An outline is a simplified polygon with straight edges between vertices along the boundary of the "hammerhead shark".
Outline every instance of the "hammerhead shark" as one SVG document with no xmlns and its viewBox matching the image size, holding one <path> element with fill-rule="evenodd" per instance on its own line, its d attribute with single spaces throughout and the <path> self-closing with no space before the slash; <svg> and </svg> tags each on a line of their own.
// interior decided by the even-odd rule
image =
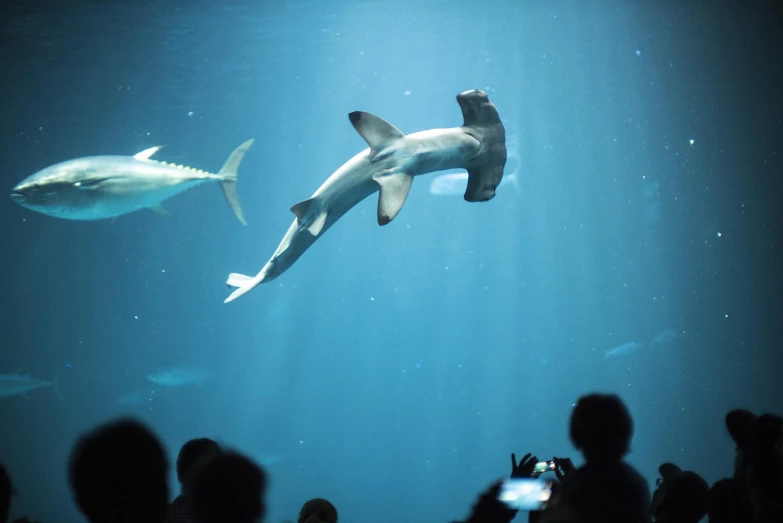
<svg viewBox="0 0 783 523">
<path fill-rule="evenodd" d="M 502 178 L 507 156 L 504 127 L 495 106 L 490 102 L 486 93 L 480 90 L 469 90 L 456 95 L 465 121 L 461 127 L 427 130 L 406 135 L 391 124 L 370 113 L 358 111 L 349 113 L 350 122 L 370 147 L 356 155 L 334 172 L 309 199 L 297 203 L 291 209 L 296 217 L 271 258 L 255 276 L 233 273 L 228 276 L 227 285 L 236 288 L 223 303 L 232 302 L 262 283 L 272 281 L 293 265 L 309 247 L 348 211 L 364 199 L 378 191 L 377 221 L 380 226 L 390 223 L 400 211 L 407 198 L 414 176 L 445 170 L 465 168 L 469 174 L 464 199 L 469 202 L 491 201 Z"/>
</svg>

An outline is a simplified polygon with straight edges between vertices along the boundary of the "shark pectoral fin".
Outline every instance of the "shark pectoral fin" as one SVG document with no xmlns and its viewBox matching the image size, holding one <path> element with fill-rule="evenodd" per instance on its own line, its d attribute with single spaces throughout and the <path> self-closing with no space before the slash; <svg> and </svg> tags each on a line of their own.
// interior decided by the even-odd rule
<svg viewBox="0 0 783 523">
<path fill-rule="evenodd" d="M 378 224 L 381 226 L 388 224 L 397 216 L 405 202 L 409 193 L 413 180 L 413 176 L 407 173 L 398 173 L 391 174 L 377 174 L 372 177 L 377 182 L 380 188 L 377 213 Z"/>
<path fill-rule="evenodd" d="M 171 218 L 175 217 L 171 213 L 160 204 L 155 206 L 149 207 L 149 208 L 154 211 L 160 215 Z"/>
<path fill-rule="evenodd" d="M 291 211 L 296 215 L 298 225 L 300 230 L 305 229 L 314 236 L 318 236 L 322 230 L 327 218 L 327 212 L 322 210 L 320 202 L 316 198 L 311 198 L 300 202 L 291 207 Z"/>
<path fill-rule="evenodd" d="M 157 151 L 158 151 L 165 146 L 161 145 L 146 149 L 134 155 L 133 158 L 140 160 L 147 160 L 151 158 Z"/>
<path fill-rule="evenodd" d="M 359 111 L 349 112 L 349 119 L 356 130 L 368 144 L 371 150 L 368 158 L 372 161 L 378 153 L 397 140 L 404 137 L 403 133 L 391 124 L 380 118 L 370 113 Z"/>
</svg>

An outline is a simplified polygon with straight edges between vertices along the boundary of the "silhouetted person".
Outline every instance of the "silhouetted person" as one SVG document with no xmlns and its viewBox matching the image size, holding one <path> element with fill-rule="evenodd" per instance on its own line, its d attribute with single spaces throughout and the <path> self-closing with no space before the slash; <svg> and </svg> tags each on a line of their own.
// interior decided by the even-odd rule
<svg viewBox="0 0 783 523">
<path fill-rule="evenodd" d="M 334 505 L 327 500 L 319 498 L 315 498 L 306 502 L 301 508 L 297 523 L 338 523 L 338 514 Z"/>
<path fill-rule="evenodd" d="M 707 497 L 707 514 L 709 523 L 747 523 L 752 521 L 752 510 L 745 491 L 744 487 L 741 482 L 733 478 L 728 478 L 716 482 L 711 488 Z"/>
<path fill-rule="evenodd" d="M 4 466 L 0 465 L 0 523 L 7 523 L 10 507 L 11 498 L 14 492 L 10 477 Z"/>
<path fill-rule="evenodd" d="M 706 515 L 709 486 L 705 480 L 693 471 L 683 471 L 677 466 L 671 463 L 665 463 L 659 466 L 660 478 L 652 497 L 651 513 L 656 523 L 697 523 Z"/>
<path fill-rule="evenodd" d="M 734 478 L 742 483 L 751 506 L 754 520 L 759 522 L 774 521 L 783 521 L 783 468 L 780 461 L 780 449 L 783 439 L 783 418 L 769 413 L 758 416 L 748 410 L 733 410 L 726 415 L 726 426 L 736 445 L 735 467 Z"/>
<path fill-rule="evenodd" d="M 267 481 L 265 472 L 251 460 L 235 452 L 223 452 L 195 467 L 185 484 L 185 493 L 189 500 L 194 514 L 199 523 L 256 523 L 265 515 L 266 506 L 264 501 Z"/>
<path fill-rule="evenodd" d="M 68 466 L 69 481 L 77 506 L 91 523 L 161 523 L 164 519 L 168 502 L 167 470 L 168 462 L 163 448 L 153 433 L 138 421 L 123 419 L 100 426 L 80 439 L 72 451 Z"/>
<path fill-rule="evenodd" d="M 551 502 L 552 507 L 543 512 L 539 521 L 579 520 L 588 523 L 634 523 L 650 521 L 649 508 L 651 503 L 650 490 L 644 478 L 632 467 L 622 460 L 628 452 L 633 432 L 633 421 L 623 402 L 615 395 L 591 394 L 580 398 L 572 413 L 570 425 L 570 438 L 575 447 L 581 451 L 586 464 L 564 476 L 562 486 Z"/>
<path fill-rule="evenodd" d="M 176 463 L 177 477 L 182 489 L 183 488 L 189 475 L 198 464 L 208 459 L 222 451 L 216 442 L 208 438 L 198 438 L 187 441 L 180 449 Z M 167 523 L 187 523 L 196 521 L 186 497 L 182 491 L 169 506 L 167 510 L 165 521 Z"/>
</svg>

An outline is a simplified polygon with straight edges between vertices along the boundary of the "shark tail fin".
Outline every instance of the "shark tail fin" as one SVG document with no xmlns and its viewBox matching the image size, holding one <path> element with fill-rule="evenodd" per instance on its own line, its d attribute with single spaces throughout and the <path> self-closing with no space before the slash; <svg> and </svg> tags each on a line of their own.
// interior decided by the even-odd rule
<svg viewBox="0 0 783 523">
<path fill-rule="evenodd" d="M 242 144 L 234 150 L 226 161 L 219 173 L 222 178 L 221 187 L 225 198 L 229 206 L 237 218 L 243 225 L 247 225 L 238 197 L 236 187 L 238 176 L 238 168 L 247 151 L 254 142 L 254 139 L 250 139 Z"/>
<path fill-rule="evenodd" d="M 224 300 L 224 303 L 228 303 L 242 296 L 254 288 L 261 283 L 263 278 L 258 276 L 254 277 L 238 273 L 230 273 L 226 282 L 229 287 L 233 287 L 237 288 Z"/>
</svg>

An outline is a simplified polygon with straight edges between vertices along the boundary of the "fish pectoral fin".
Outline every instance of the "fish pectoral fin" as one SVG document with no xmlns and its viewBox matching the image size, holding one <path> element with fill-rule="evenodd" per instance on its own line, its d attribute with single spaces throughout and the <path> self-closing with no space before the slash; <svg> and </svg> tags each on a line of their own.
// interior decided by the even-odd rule
<svg viewBox="0 0 783 523">
<path fill-rule="evenodd" d="M 149 207 L 150 209 L 154 211 L 160 215 L 167 217 L 172 218 L 175 216 L 172 214 L 160 204 L 158 205 Z"/>
<path fill-rule="evenodd" d="M 372 162 L 379 152 L 393 143 L 397 140 L 403 138 L 404 134 L 390 123 L 370 113 L 359 111 L 349 112 L 349 119 L 356 130 L 368 144 L 371 150 L 369 158 Z"/>
<path fill-rule="evenodd" d="M 314 236 L 318 236 L 323 229 L 328 213 L 322 209 L 321 203 L 316 198 L 311 198 L 300 202 L 291 207 L 291 211 L 296 215 L 298 225 L 300 230 L 306 229 Z"/>
<path fill-rule="evenodd" d="M 405 202 L 409 193 L 413 180 L 413 176 L 407 173 L 396 172 L 390 174 L 382 173 L 378 173 L 373 176 L 373 180 L 377 182 L 380 188 L 377 213 L 378 224 L 381 226 L 388 224 L 397 216 Z"/>
<path fill-rule="evenodd" d="M 148 160 L 158 151 L 165 146 L 159 144 L 159 146 L 155 146 L 144 150 L 134 155 L 133 158 L 140 160 Z"/>
</svg>

